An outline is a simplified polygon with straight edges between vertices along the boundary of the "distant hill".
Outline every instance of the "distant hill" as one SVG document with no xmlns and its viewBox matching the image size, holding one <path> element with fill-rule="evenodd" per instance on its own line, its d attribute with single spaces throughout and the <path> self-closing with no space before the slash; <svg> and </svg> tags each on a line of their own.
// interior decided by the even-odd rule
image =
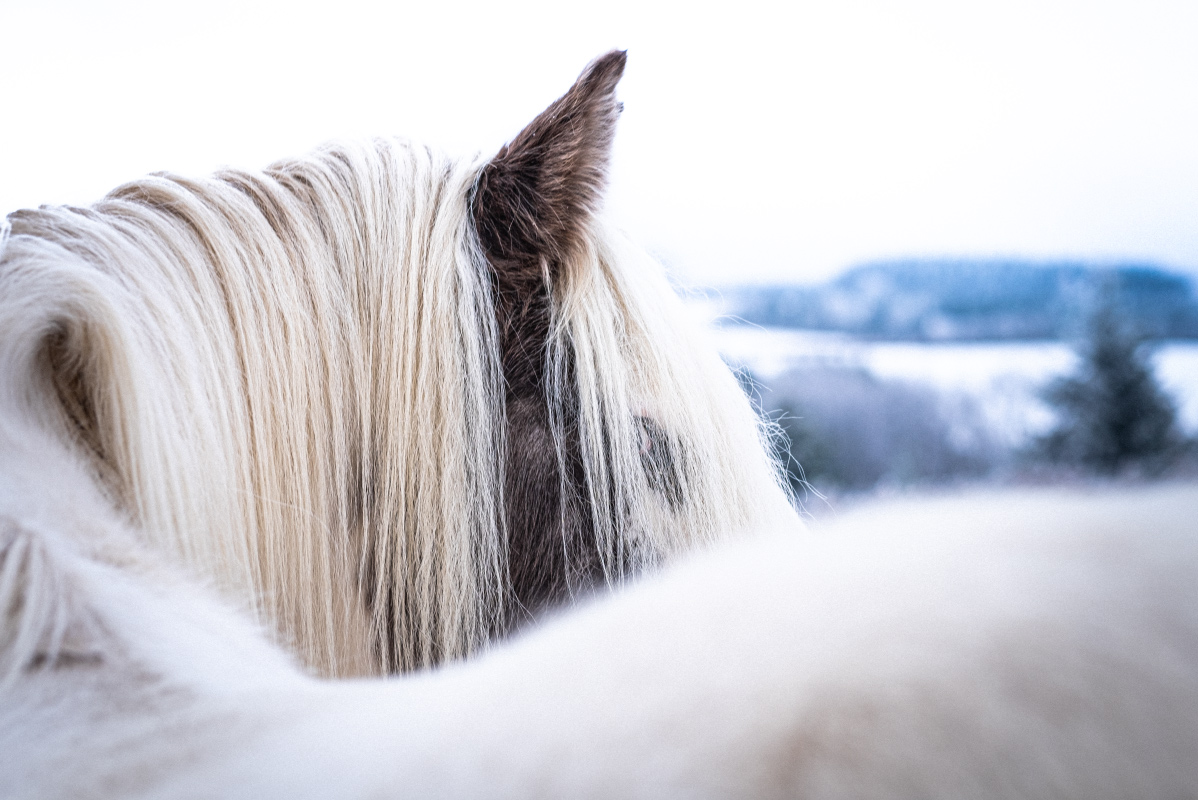
<svg viewBox="0 0 1198 800">
<path fill-rule="evenodd" d="M 910 260 L 879 261 L 855 267 L 829 283 L 813 286 L 782 285 L 737 287 L 723 291 L 727 314 L 764 326 L 839 331 L 870 338 L 927 341 L 1030 339 L 1063 339 L 1075 335 L 1086 312 L 1104 286 L 1115 288 L 1118 306 L 1142 334 L 1151 338 L 1198 338 L 1198 299 L 1192 279 L 1148 264 L 1095 266 L 1074 262 L 1040 262 L 1009 260 Z"/>
</svg>

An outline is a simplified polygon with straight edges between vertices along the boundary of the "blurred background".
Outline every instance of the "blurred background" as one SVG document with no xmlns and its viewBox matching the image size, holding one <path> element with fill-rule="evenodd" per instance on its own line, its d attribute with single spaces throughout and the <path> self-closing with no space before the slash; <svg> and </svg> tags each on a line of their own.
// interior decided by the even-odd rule
<svg viewBox="0 0 1198 800">
<path fill-rule="evenodd" d="M 0 209 L 93 201 L 121 182 L 155 170 L 201 175 L 221 166 L 258 167 L 334 138 L 397 132 L 465 154 L 494 151 L 570 84 L 587 60 L 616 46 L 630 51 L 607 208 L 614 221 L 658 256 L 715 336 L 761 410 L 783 430 L 777 445 L 799 491 L 813 497 L 970 482 L 1141 480 L 1194 474 L 1198 403 L 1198 4 L 1187 2 L 967 2 L 653 3 L 260 3 L 0 2 L 0 74 L 5 78 L 0 130 Z"/>
</svg>

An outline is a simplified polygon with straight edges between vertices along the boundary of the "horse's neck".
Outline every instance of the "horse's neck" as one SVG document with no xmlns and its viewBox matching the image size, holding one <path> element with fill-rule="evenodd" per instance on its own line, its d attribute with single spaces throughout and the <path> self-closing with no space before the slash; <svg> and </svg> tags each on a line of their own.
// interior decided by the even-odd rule
<svg viewBox="0 0 1198 800">
<path fill-rule="evenodd" d="M 783 797 L 893 797 L 897 786 L 909 796 L 1183 796 L 1198 778 L 1195 726 L 1198 548 L 1187 527 L 1198 500 L 1192 488 L 1108 497 L 1030 494 L 951 500 L 852 516 L 831 535 L 799 541 L 778 538 L 715 554 L 568 617 L 473 663 L 396 681 L 319 684 L 304 680 L 221 611 L 184 587 L 177 607 L 151 582 L 98 570 L 108 579 L 80 584 L 127 634 L 147 640 L 131 656 L 24 676 L 24 690 L 0 701 L 0 744 L 20 768 L 0 775 L 0 792 L 60 782 L 64 797 L 89 789 L 125 796 L 332 797 L 726 796 Z"/>
</svg>

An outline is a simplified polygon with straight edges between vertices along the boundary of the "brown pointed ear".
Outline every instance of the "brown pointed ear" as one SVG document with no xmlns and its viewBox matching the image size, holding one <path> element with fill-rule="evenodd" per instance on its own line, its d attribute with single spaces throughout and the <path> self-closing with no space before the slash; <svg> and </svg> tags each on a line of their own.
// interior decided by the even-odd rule
<svg viewBox="0 0 1198 800">
<path fill-rule="evenodd" d="M 564 262 L 581 242 L 587 220 L 595 210 L 604 189 L 615 125 L 622 106 L 615 100 L 615 87 L 622 75 L 627 57 L 625 51 L 613 51 L 593 61 L 564 96 L 555 101 L 485 166 L 476 185 L 471 208 L 481 245 L 501 280 L 507 270 L 530 271 L 539 279 L 543 259 L 552 269 Z"/>
</svg>

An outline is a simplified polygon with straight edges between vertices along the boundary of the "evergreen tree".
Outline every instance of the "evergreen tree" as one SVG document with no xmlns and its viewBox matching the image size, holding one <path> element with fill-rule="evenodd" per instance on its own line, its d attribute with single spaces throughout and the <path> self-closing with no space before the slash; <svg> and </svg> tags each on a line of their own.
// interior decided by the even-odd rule
<svg viewBox="0 0 1198 800">
<path fill-rule="evenodd" d="M 1058 427 L 1040 441 L 1041 448 L 1050 460 L 1101 474 L 1114 475 L 1134 465 L 1150 473 L 1164 468 L 1180 443 L 1174 404 L 1158 385 L 1149 360 L 1150 345 L 1126 324 L 1119 314 L 1112 287 L 1108 287 L 1085 322 L 1085 334 L 1078 345 L 1079 368 L 1075 374 L 1050 383 L 1043 396 L 1059 414 Z"/>
</svg>

